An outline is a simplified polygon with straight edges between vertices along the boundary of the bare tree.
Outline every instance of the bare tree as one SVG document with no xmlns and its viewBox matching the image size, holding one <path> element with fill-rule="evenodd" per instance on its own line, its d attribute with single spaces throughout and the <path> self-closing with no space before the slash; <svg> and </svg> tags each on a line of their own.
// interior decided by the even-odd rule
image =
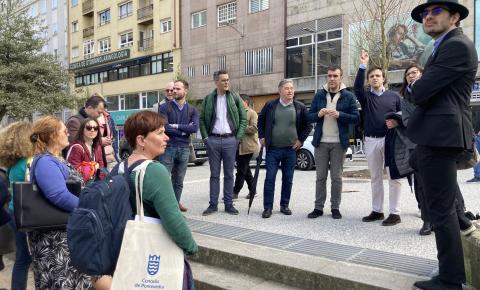
<svg viewBox="0 0 480 290">
<path fill-rule="evenodd" d="M 349 13 L 350 23 L 350 33 L 349 50 L 353 54 L 350 59 L 356 61 L 355 65 L 359 64 L 357 55 L 362 51 L 367 51 L 370 55 L 370 65 L 381 68 L 384 73 L 392 69 L 392 65 L 395 64 L 394 68 L 404 66 L 414 59 L 404 59 L 401 63 L 392 57 L 392 52 L 398 44 L 392 43 L 392 37 L 395 37 L 396 30 L 399 26 L 404 30 L 399 32 L 403 34 L 403 40 L 408 39 L 418 48 L 418 51 L 423 52 L 424 45 L 408 34 L 410 15 L 412 8 L 418 4 L 421 0 L 352 0 L 353 9 L 352 13 Z"/>
</svg>

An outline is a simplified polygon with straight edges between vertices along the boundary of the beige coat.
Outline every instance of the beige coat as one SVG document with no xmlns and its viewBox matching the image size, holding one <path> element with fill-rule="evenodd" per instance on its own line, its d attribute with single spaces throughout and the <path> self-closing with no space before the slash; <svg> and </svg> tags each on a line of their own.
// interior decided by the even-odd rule
<svg viewBox="0 0 480 290">
<path fill-rule="evenodd" d="M 258 116 L 256 112 L 250 108 L 246 109 L 247 115 L 247 126 L 245 130 L 245 134 L 240 142 L 239 149 L 239 155 L 244 155 L 254 153 L 258 153 L 259 151 L 258 130 L 257 126 Z"/>
</svg>

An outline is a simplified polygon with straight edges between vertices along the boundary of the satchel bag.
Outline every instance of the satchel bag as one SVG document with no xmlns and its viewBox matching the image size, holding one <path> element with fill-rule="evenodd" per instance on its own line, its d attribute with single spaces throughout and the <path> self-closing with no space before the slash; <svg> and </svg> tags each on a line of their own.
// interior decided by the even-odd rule
<svg viewBox="0 0 480 290">
<path fill-rule="evenodd" d="M 62 210 L 49 202 L 39 190 L 35 183 L 34 176 L 32 173 L 32 182 L 14 182 L 12 188 L 13 188 L 14 204 L 14 213 L 16 225 L 18 230 L 23 232 L 38 231 L 60 230 L 65 229 L 70 213 Z M 73 182 L 67 181 L 66 185 L 70 192 L 77 194 L 79 186 L 77 182 Z M 33 162 L 31 172 L 33 172 L 36 162 L 44 156 L 40 156 Z"/>
<path fill-rule="evenodd" d="M 167 289 L 178 290 L 182 289 L 184 277 L 184 256 L 183 252 L 172 240 L 161 224 L 158 219 L 144 217 L 143 202 L 143 183 L 146 167 L 150 161 L 146 161 L 140 165 L 135 169 L 136 173 L 135 184 L 136 191 L 137 219 L 128 221 L 124 233 L 119 257 L 114 275 L 111 289 L 120 290 L 143 289 Z"/>
<path fill-rule="evenodd" d="M 475 143 L 472 150 L 470 150 L 464 149 L 460 155 L 458 157 L 456 162 L 457 168 L 457 170 L 461 170 L 470 169 L 472 168 L 480 162 L 480 158 L 479 153 L 475 147 Z"/>
</svg>

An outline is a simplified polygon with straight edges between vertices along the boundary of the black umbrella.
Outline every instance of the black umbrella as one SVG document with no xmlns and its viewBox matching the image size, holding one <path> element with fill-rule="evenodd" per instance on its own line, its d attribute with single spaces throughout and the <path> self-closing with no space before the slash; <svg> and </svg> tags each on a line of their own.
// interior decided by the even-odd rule
<svg viewBox="0 0 480 290">
<path fill-rule="evenodd" d="M 255 191 L 250 193 L 249 200 L 249 205 L 247 215 L 249 215 L 250 209 L 252 205 L 254 198 L 256 194 L 256 189 L 258 181 L 259 172 L 261 163 L 262 163 L 263 157 L 263 152 L 264 146 L 262 145 L 260 149 L 259 153 L 256 159 L 257 163 L 256 164 L 254 175 L 253 184 L 254 189 L 255 187 Z"/>
</svg>

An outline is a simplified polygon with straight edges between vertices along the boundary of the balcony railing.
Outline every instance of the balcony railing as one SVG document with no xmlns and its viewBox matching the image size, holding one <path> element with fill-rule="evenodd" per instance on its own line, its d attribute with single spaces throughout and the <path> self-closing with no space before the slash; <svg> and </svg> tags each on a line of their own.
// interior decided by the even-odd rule
<svg viewBox="0 0 480 290">
<path fill-rule="evenodd" d="M 153 49 L 153 38 L 148 38 L 138 41 L 138 50 L 141 51 L 149 51 Z"/>
<path fill-rule="evenodd" d="M 87 38 L 94 35 L 94 26 L 93 26 L 83 29 L 83 38 Z"/>
<path fill-rule="evenodd" d="M 137 10 L 137 20 L 141 20 L 148 19 L 153 17 L 153 4 L 150 4 Z"/>
<path fill-rule="evenodd" d="M 82 2 L 82 10 L 83 14 L 87 14 L 91 12 L 93 12 L 94 2 L 93 0 L 86 0 Z"/>
</svg>

